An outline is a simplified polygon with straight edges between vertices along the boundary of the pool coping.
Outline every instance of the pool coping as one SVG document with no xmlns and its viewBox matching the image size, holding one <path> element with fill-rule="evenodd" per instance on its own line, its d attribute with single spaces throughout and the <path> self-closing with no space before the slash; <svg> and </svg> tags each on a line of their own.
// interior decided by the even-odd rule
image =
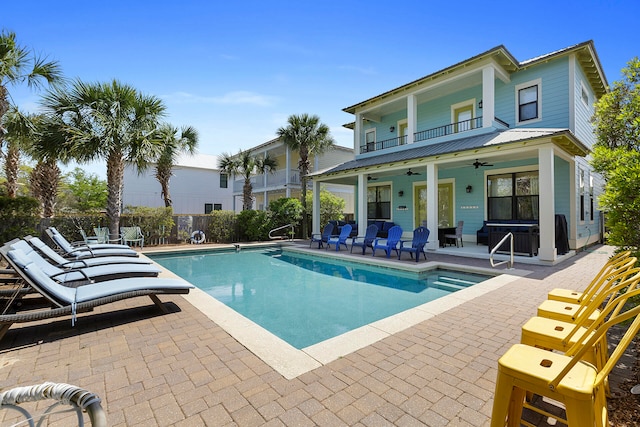
<svg viewBox="0 0 640 427">
<path fill-rule="evenodd" d="M 430 261 L 414 265 L 393 263 L 385 258 L 365 259 L 341 252 L 339 259 L 415 272 L 439 268 L 460 270 L 497 276 L 470 287 L 366 325 L 340 335 L 302 349 L 297 349 L 249 319 L 235 311 L 198 288 L 193 289 L 188 295 L 181 295 L 192 305 L 217 324 L 258 357 L 286 378 L 291 379 L 324 365 L 436 316 L 486 293 L 496 290 L 532 272 L 525 270 L 516 269 L 497 275 L 495 270 L 452 263 Z M 316 251 L 287 245 L 287 250 L 309 254 L 319 257 L 336 258 L 329 253 L 321 254 Z M 166 277 L 178 277 L 155 262 L 163 271 L 162 275 Z M 237 247 L 205 248 L 210 251 L 237 249 Z M 250 245 L 250 248 L 281 246 L 272 244 Z M 184 252 L 183 250 L 155 251 L 149 253 L 157 254 L 164 252 Z"/>
</svg>

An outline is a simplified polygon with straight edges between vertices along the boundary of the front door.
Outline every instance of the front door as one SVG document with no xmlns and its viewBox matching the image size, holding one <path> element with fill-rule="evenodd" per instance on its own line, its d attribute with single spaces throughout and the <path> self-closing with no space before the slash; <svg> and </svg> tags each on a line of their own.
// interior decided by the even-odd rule
<svg viewBox="0 0 640 427">
<path fill-rule="evenodd" d="M 438 227 L 450 227 L 454 225 L 453 198 L 453 183 L 442 183 L 438 185 Z M 423 224 L 427 219 L 427 187 L 425 183 L 414 187 L 414 195 L 413 199 L 414 209 L 414 228 Z"/>
</svg>

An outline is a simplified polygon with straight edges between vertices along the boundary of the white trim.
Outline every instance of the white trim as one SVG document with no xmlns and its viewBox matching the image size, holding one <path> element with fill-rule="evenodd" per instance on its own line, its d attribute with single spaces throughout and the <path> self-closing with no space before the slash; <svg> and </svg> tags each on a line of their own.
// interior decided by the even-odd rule
<svg viewBox="0 0 640 427">
<path fill-rule="evenodd" d="M 538 122 L 542 120 L 542 86 L 541 77 L 515 86 L 515 116 L 516 126 L 529 124 Z M 523 121 L 520 121 L 519 112 L 519 94 L 520 90 L 528 88 L 533 86 L 537 86 L 537 118 Z"/>
<path fill-rule="evenodd" d="M 476 108 L 476 98 L 472 98 L 472 99 L 467 100 L 454 104 L 451 105 L 450 110 L 451 115 L 451 119 L 450 123 L 455 123 L 455 111 L 471 105 L 472 109 L 472 115 L 471 119 L 473 119 L 477 117 Z"/>
</svg>

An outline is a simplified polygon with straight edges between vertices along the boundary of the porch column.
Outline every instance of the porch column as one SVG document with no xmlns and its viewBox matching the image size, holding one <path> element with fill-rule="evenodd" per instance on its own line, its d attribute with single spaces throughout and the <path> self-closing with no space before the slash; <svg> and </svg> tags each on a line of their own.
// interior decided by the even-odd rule
<svg viewBox="0 0 640 427">
<path fill-rule="evenodd" d="M 487 128 L 492 127 L 495 115 L 495 70 L 491 65 L 482 69 L 482 94 L 483 98 L 482 101 L 483 109 L 482 113 L 483 121 L 483 128 Z"/>
<path fill-rule="evenodd" d="M 575 249 L 578 247 L 577 238 L 578 211 L 577 178 L 577 169 L 575 160 L 569 160 L 569 183 L 570 193 L 569 197 L 570 203 L 570 212 L 568 220 L 569 248 Z"/>
<path fill-rule="evenodd" d="M 312 201 L 312 233 L 319 234 L 321 229 L 320 220 L 320 182 L 317 180 L 313 180 L 312 183 L 313 192 Z"/>
<path fill-rule="evenodd" d="M 358 235 L 364 235 L 366 230 L 368 217 L 367 206 L 367 180 L 365 174 L 361 173 L 362 174 L 358 174 L 358 185 L 356 197 L 357 197 L 357 209 L 358 215 L 357 219 L 358 229 Z"/>
<path fill-rule="evenodd" d="M 408 132 L 406 144 L 410 144 L 414 143 L 414 135 L 416 131 L 417 121 L 417 100 L 415 95 L 409 95 L 407 98 L 407 124 Z"/>
<path fill-rule="evenodd" d="M 285 146 L 285 186 L 286 192 L 285 196 L 288 198 L 292 197 L 291 196 L 291 190 L 288 184 L 290 183 L 290 169 L 291 171 L 290 162 L 290 150 L 288 146 Z"/>
<path fill-rule="evenodd" d="M 555 224 L 554 181 L 554 150 L 552 146 L 547 146 L 538 149 L 539 177 L 539 210 L 540 246 L 538 256 L 540 260 L 549 261 L 554 261 L 557 257 L 555 245 Z"/>
<path fill-rule="evenodd" d="M 438 166 L 434 163 L 428 163 L 427 166 L 426 180 L 427 184 L 427 227 L 430 231 L 429 241 L 427 245 L 427 249 L 436 250 L 439 248 L 438 234 Z"/>
<path fill-rule="evenodd" d="M 355 117 L 354 140 L 353 142 L 354 146 L 354 152 L 357 156 L 357 154 L 361 154 L 360 151 L 360 146 L 359 142 L 361 137 L 362 123 L 362 115 L 360 114 L 356 114 Z"/>
</svg>

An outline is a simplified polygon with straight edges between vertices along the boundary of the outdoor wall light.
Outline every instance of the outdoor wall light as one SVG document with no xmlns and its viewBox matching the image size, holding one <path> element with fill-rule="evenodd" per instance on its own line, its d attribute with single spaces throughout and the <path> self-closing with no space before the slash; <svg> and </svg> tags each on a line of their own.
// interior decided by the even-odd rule
<svg viewBox="0 0 640 427">
<path fill-rule="evenodd" d="M 390 133 L 393 133 L 395 130 L 395 126 L 391 126 L 389 129 Z"/>
<path fill-rule="evenodd" d="M 478 104 L 478 108 L 481 109 L 483 108 L 483 102 L 481 99 Z"/>
<path fill-rule="evenodd" d="M 398 196 L 401 197 L 404 195 L 403 189 L 402 191 L 401 189 L 398 193 Z"/>
<path fill-rule="evenodd" d="M 471 193 L 472 191 L 472 186 L 470 185 L 469 184 L 466 188 L 466 193 Z"/>
</svg>

